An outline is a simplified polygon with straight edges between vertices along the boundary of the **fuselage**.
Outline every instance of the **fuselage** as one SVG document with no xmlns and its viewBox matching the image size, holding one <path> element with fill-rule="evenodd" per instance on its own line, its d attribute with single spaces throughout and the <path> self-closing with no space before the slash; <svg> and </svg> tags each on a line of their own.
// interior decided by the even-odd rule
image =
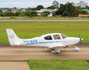
<svg viewBox="0 0 89 70">
<path fill-rule="evenodd" d="M 37 37 L 30 39 L 21 39 L 21 45 L 26 46 L 39 46 L 46 47 L 48 45 L 57 45 L 61 44 L 67 46 L 71 46 L 77 44 L 80 40 L 80 38 L 74 37 L 67 37 L 66 35 L 59 33 L 51 33 L 53 34 L 48 34 Z M 55 38 L 58 37 L 58 39 Z"/>
</svg>

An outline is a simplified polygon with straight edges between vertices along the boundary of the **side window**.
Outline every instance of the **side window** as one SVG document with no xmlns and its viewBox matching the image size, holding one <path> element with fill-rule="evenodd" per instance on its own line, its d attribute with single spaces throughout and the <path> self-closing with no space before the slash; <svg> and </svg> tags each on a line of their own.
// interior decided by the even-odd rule
<svg viewBox="0 0 89 70">
<path fill-rule="evenodd" d="M 51 34 L 50 36 L 47 36 L 43 38 L 46 40 L 52 40 Z"/>
<path fill-rule="evenodd" d="M 61 34 L 61 35 L 63 39 L 67 38 L 67 36 L 63 34 Z"/>
<path fill-rule="evenodd" d="M 59 35 L 53 35 L 53 36 L 55 40 L 60 39 L 61 39 Z"/>
</svg>

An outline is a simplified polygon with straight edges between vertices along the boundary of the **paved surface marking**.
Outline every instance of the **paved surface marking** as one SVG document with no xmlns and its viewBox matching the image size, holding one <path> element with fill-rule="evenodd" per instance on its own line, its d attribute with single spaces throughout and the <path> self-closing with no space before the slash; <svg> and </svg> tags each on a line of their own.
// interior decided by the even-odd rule
<svg viewBox="0 0 89 70">
<path fill-rule="evenodd" d="M 0 70 L 30 70 L 28 65 L 27 62 L 0 62 Z"/>
<path fill-rule="evenodd" d="M 0 60 L 21 60 L 36 59 L 53 59 L 51 58 L 58 59 L 83 59 L 87 60 L 88 59 L 89 61 L 89 46 L 82 46 L 81 48 L 80 46 L 80 51 L 78 52 L 76 52 L 70 49 L 73 49 L 75 47 L 65 48 L 66 49 L 62 48 L 57 48 L 61 50 L 62 51 L 58 54 L 55 54 L 51 53 L 51 49 L 40 48 L 36 47 L 27 47 L 25 48 L 21 47 L 23 48 L 17 47 L 0 47 Z"/>
</svg>

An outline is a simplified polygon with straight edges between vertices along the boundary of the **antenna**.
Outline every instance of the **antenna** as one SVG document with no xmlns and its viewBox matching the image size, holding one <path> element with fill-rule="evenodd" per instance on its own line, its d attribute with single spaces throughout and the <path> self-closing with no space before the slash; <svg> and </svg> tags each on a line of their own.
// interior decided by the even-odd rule
<svg viewBox="0 0 89 70">
<path fill-rule="evenodd" d="M 49 33 L 46 29 L 45 31 L 49 34 Z"/>
</svg>

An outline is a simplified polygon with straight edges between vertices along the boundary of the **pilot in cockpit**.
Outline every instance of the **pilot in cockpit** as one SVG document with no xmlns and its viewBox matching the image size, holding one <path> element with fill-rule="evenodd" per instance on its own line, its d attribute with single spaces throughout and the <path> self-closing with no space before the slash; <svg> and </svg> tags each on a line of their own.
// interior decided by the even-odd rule
<svg viewBox="0 0 89 70">
<path fill-rule="evenodd" d="M 56 39 L 60 39 L 59 35 L 55 35 L 54 39 L 55 38 Z"/>
</svg>

